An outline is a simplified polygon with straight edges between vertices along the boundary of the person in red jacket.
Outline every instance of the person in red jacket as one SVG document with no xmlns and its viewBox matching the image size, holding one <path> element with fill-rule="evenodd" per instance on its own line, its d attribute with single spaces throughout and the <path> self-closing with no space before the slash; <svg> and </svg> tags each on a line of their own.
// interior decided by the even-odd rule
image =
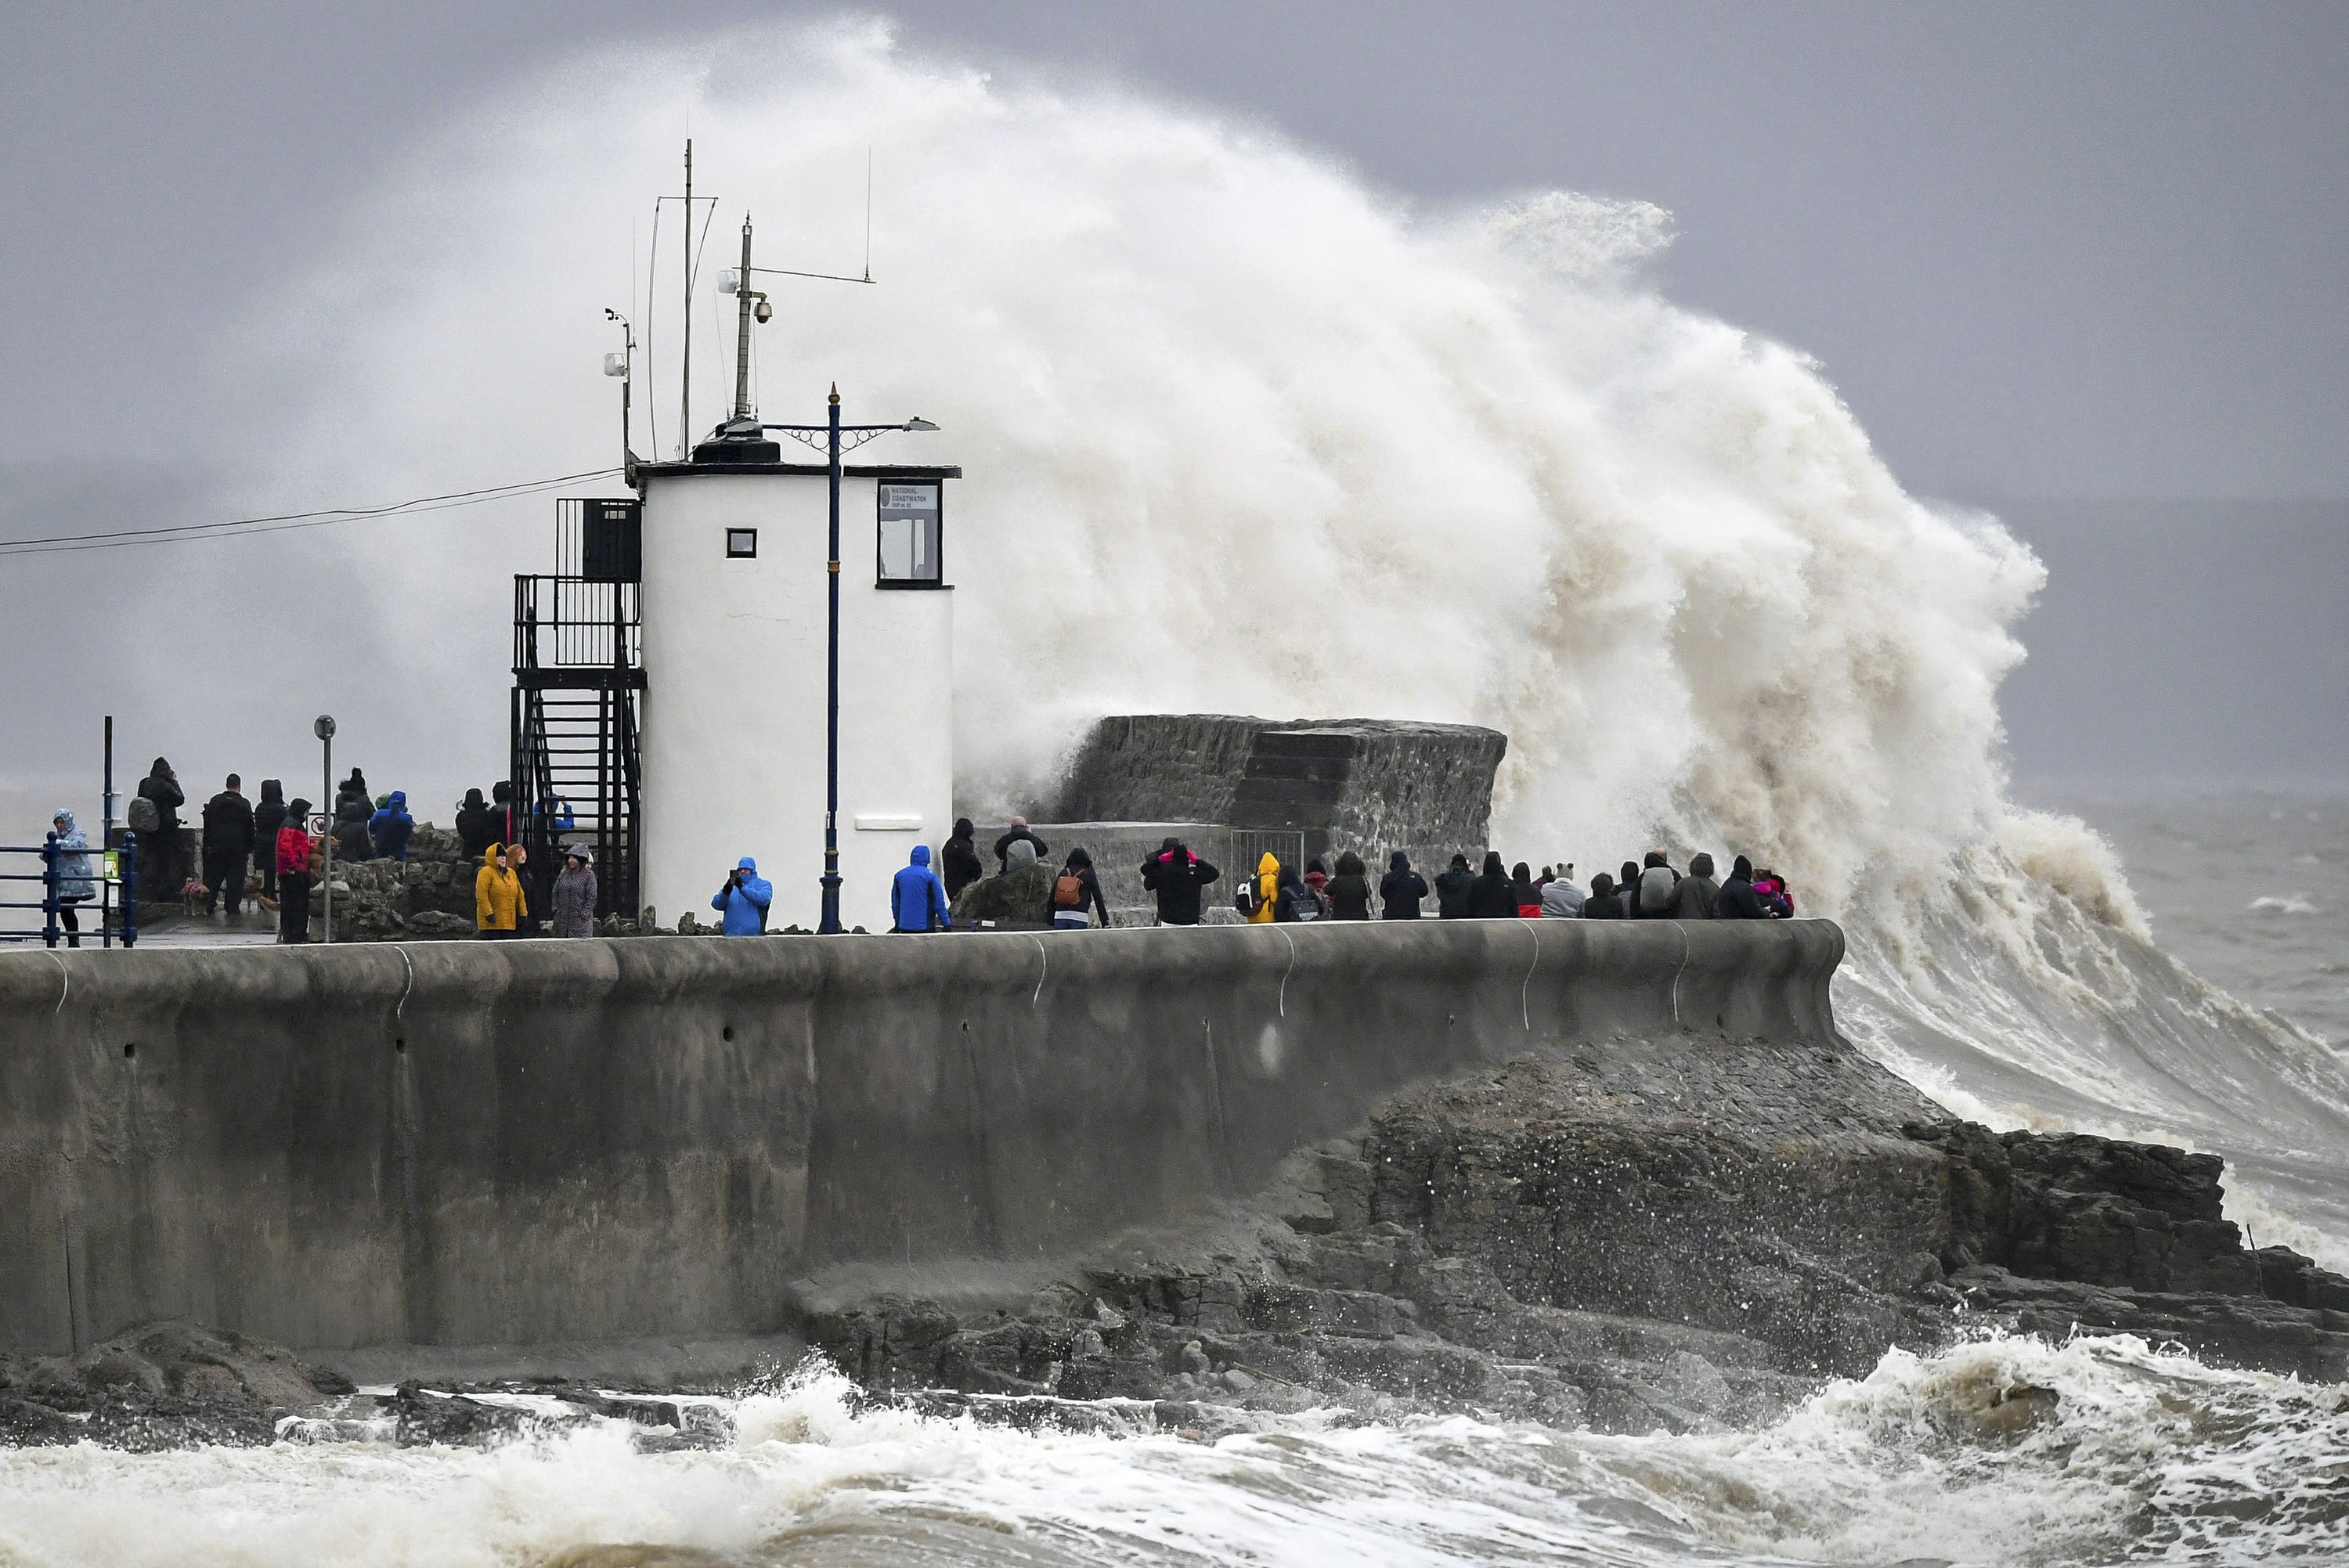
<svg viewBox="0 0 2349 1568">
<path fill-rule="evenodd" d="M 279 944 L 307 943 L 309 895 L 312 884 L 311 857 L 318 843 L 306 830 L 310 802 L 297 798 L 288 808 L 283 826 L 279 829 L 275 849 L 275 868 L 278 880 L 280 924 Z"/>
</svg>

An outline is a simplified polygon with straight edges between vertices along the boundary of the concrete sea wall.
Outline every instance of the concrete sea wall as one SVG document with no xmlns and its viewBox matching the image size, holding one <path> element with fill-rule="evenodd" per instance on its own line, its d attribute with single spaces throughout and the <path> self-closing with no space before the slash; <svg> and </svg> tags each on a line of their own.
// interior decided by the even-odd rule
<svg viewBox="0 0 2349 1568">
<path fill-rule="evenodd" d="M 1536 1047 L 1603 1044 L 1621 1033 L 1706 1051 L 1708 1036 L 1831 1041 L 1828 983 L 1844 944 L 1832 923 L 1436 923 L 748 941 L 677 939 L 0 954 L 0 1350 L 70 1350 L 152 1319 L 184 1315 L 293 1345 L 474 1344 L 771 1332 L 790 1325 L 790 1281 L 839 1264 L 1045 1259 L 1259 1188 L 1289 1151 L 1361 1125 L 1382 1096 Z"/>
</svg>

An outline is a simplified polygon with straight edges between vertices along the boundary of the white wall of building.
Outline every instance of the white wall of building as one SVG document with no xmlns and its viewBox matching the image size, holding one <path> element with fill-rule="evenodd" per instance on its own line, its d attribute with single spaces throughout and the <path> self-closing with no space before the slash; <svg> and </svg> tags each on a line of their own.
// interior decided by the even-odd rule
<svg viewBox="0 0 2349 1568">
<path fill-rule="evenodd" d="M 770 927 L 816 925 L 820 910 L 825 772 L 827 485 L 825 477 L 750 469 L 647 476 L 643 518 L 644 788 L 642 897 L 667 924 L 688 909 L 703 920 L 728 869 L 750 853 L 776 891 Z M 888 882 L 917 841 L 937 852 L 952 827 L 952 591 L 875 588 L 876 481 L 868 476 L 842 481 L 840 834 L 843 923 L 886 931 Z M 727 558 L 728 529 L 758 530 L 756 559 Z"/>
</svg>

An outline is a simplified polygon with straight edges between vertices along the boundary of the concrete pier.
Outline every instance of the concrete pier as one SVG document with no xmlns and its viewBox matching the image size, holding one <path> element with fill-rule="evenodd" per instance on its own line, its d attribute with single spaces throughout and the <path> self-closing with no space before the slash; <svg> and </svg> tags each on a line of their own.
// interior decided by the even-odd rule
<svg viewBox="0 0 2349 1568">
<path fill-rule="evenodd" d="M 0 1349 L 70 1351 L 151 1319 L 185 1316 L 299 1346 L 446 1346 L 771 1333 L 788 1325 L 790 1280 L 839 1264 L 1044 1260 L 1259 1187 L 1289 1151 L 1360 1126 L 1381 1098 L 1411 1085 L 1544 1047 L 1597 1047 L 1618 1036 L 1831 1040 L 1828 984 L 1844 943 L 1832 923 L 1432 922 L 908 937 L 626 940 L 0 954 Z"/>
</svg>

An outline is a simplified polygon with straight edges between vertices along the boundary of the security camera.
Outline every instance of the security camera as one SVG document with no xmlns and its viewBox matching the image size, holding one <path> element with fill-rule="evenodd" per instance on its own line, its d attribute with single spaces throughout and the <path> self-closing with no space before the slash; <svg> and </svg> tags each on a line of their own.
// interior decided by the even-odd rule
<svg viewBox="0 0 2349 1568">
<path fill-rule="evenodd" d="M 756 321 L 762 325 L 771 321 L 773 315 L 773 310 L 771 304 L 762 298 L 755 307 L 754 314 Z"/>
</svg>

